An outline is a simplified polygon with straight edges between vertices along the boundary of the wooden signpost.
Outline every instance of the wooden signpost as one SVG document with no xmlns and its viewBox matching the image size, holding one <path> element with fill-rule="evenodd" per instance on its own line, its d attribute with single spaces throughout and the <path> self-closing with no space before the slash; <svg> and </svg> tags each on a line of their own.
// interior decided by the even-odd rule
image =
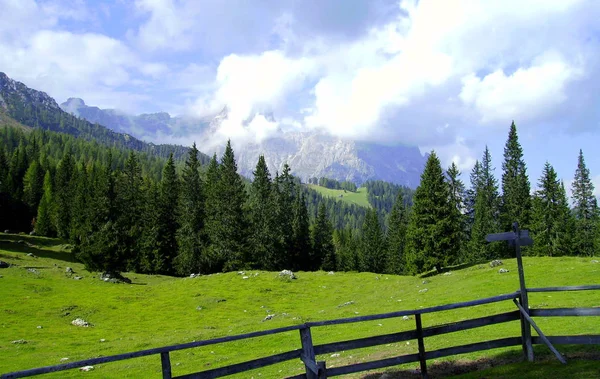
<svg viewBox="0 0 600 379">
<path fill-rule="evenodd" d="M 490 234 L 486 236 L 486 242 L 503 241 L 508 241 L 510 245 L 514 244 L 518 266 L 518 270 L 520 285 L 520 304 L 528 316 L 529 310 L 527 289 L 525 283 L 524 273 L 521 252 L 521 246 L 530 246 L 533 244 L 533 240 L 529 236 L 529 230 L 520 230 L 517 221 L 513 225 L 513 231 L 509 232 Z M 526 317 L 521 316 L 521 325 L 523 340 L 523 349 L 528 361 L 532 362 L 534 359 L 531 334 L 531 327 Z"/>
</svg>

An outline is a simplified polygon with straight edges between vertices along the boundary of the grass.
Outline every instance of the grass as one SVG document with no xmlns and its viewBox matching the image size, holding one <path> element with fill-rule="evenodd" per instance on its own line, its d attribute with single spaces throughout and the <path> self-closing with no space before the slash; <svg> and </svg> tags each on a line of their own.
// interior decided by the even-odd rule
<svg viewBox="0 0 600 379">
<path fill-rule="evenodd" d="M 177 278 L 155 275 L 125 274 L 134 284 L 117 284 L 100 281 L 97 274 L 86 272 L 81 264 L 74 262 L 67 246 L 55 240 L 35 237 L 0 234 L 0 259 L 15 265 L 0 272 L 0 373 L 62 363 L 62 357 L 72 361 L 261 330 L 321 320 L 389 312 L 471 300 L 515 291 L 519 287 L 515 260 L 507 260 L 503 266 L 511 271 L 503 275 L 486 265 L 475 265 L 443 275 L 424 278 L 358 273 L 299 272 L 297 280 L 284 281 L 274 272 L 248 271 L 243 276 L 237 273 L 217 274 L 192 278 Z M 522 364 L 520 348 L 500 349 L 428 361 L 430 367 L 470 366 L 483 371 L 465 377 L 551 377 L 556 373 L 595 373 L 599 364 L 584 354 L 597 352 L 597 346 L 586 349 L 559 346 L 559 351 L 569 351 L 567 368 L 560 367 L 551 360 Z M 299 348 L 299 333 L 295 331 L 271 336 L 175 352 L 171 354 L 174 376 L 236 363 Z M 599 283 L 600 265 L 587 258 L 526 258 L 524 259 L 527 284 L 534 287 Z M 387 319 L 372 322 L 313 328 L 313 342 L 319 344 L 414 329 L 414 320 Z M 425 339 L 427 350 L 519 335 L 519 322 L 511 322 Z M 160 377 L 160 357 L 152 356 L 95 366 L 85 377 Z M 319 356 L 331 367 L 417 352 L 416 340 L 370 348 L 339 352 L 339 356 Z M 538 325 L 549 335 L 600 334 L 600 322 L 592 317 L 565 318 L 537 318 Z M 531 294 L 530 307 L 600 306 L 600 291 Z M 424 315 L 423 324 L 428 326 L 515 310 L 511 301 Z M 295 360 L 233 376 L 241 378 L 258 377 L 277 378 L 300 374 L 303 369 L 301 362 Z M 364 373 L 348 377 L 399 377 L 419 366 L 414 363 L 386 370 L 384 374 Z M 81 376 L 77 369 L 48 375 L 56 378 Z M 79 317 L 93 325 L 85 329 L 71 325 L 71 321 Z M 84 279 L 75 280 L 64 273 L 67 266 Z M 28 343 L 15 345 L 11 342 L 22 339 Z M 264 321 L 266 314 L 276 314 L 271 320 Z M 444 374 L 465 372 L 445 369 Z M 544 347 L 539 347 L 540 354 L 548 351 Z"/>
<path fill-rule="evenodd" d="M 329 197 L 337 199 L 347 203 L 370 208 L 371 206 L 368 201 L 367 196 L 367 187 L 359 187 L 356 192 L 353 192 L 342 190 L 331 189 L 324 187 L 316 185 L 308 184 L 308 187 L 318 192 L 325 197 Z"/>
</svg>

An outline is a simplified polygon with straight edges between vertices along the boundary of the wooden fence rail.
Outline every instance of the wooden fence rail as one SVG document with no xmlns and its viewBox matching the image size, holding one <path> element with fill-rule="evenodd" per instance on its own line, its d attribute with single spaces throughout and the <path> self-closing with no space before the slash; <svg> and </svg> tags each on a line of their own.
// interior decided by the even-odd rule
<svg viewBox="0 0 600 379">
<path fill-rule="evenodd" d="M 502 323 L 520 320 L 534 327 L 540 337 L 529 337 L 532 344 L 545 343 L 563 361 L 564 359 L 552 345 L 557 344 L 600 344 L 600 335 L 566 336 L 545 336 L 531 317 L 600 316 L 600 308 L 578 308 L 526 309 L 516 299 L 521 300 L 524 294 L 520 291 L 512 293 L 481 299 L 426 308 L 333 320 L 320 321 L 250 333 L 145 350 L 14 372 L 0 375 L 1 379 L 26 377 L 87 366 L 153 355 L 160 355 L 163 379 L 178 378 L 217 378 L 263 367 L 290 360 L 300 359 L 305 368 L 305 373 L 292 378 L 324 378 L 399 365 L 412 362 L 420 362 L 422 377 L 427 378 L 427 360 L 449 356 L 497 348 L 524 345 L 527 336 L 523 334 L 523 327 L 521 336 L 510 337 L 429 351 L 426 350 L 425 339 L 429 337 Z M 170 352 L 276 334 L 298 330 L 301 348 L 266 357 L 200 372 L 174 377 L 171 369 Z M 313 345 L 311 330 L 318 327 L 402 317 L 404 316 L 415 317 L 415 330 L 317 345 Z M 316 362 L 316 356 L 333 352 L 369 347 L 417 339 L 418 353 L 383 359 L 339 367 L 327 368 L 325 362 Z M 499 302 L 513 299 L 518 309 L 514 311 L 424 328 L 422 324 L 422 315 L 443 311 Z M 526 289 L 526 292 L 600 290 L 600 285 L 585 286 L 555 287 Z"/>
</svg>

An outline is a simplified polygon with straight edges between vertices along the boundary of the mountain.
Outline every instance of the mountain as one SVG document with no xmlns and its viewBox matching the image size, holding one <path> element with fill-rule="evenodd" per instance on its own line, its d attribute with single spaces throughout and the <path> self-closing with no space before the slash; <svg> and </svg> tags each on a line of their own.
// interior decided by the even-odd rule
<svg viewBox="0 0 600 379">
<path fill-rule="evenodd" d="M 239 169 L 244 176 L 251 177 L 259 156 L 263 154 L 271 172 L 281 171 L 286 162 L 290 165 L 293 174 L 305 181 L 312 177 L 327 177 L 332 179 L 351 181 L 359 185 L 368 180 L 383 180 L 413 188 L 417 187 L 426 160 L 417 147 L 401 145 L 391 146 L 356 141 L 335 137 L 319 132 L 279 132 L 275 135 L 258 143 L 250 142 L 234 145 Z M 184 137 L 192 132 L 196 135 L 203 134 L 206 143 L 200 143 L 199 146 L 210 146 L 209 139 L 227 118 L 229 110 L 225 107 L 220 113 L 208 118 L 200 119 L 173 117 L 164 112 L 133 116 L 111 109 L 103 109 L 86 105 L 82 99 L 70 98 L 60 106 L 65 111 L 99 124 L 105 125 L 116 131 L 128 133 L 145 140 L 158 141 L 165 136 L 176 137 Z M 266 120 L 271 122 L 275 121 L 273 114 L 268 112 L 261 112 Z M 223 151 L 221 146 L 215 151 L 219 156 Z M 203 151 L 208 154 L 213 151 Z M 255 115 L 246 122 L 251 121 Z"/>
<path fill-rule="evenodd" d="M 106 145 L 122 148 L 128 148 L 166 158 L 172 152 L 176 158 L 183 158 L 187 152 L 188 148 L 175 145 L 158 145 L 142 141 L 129 134 L 117 132 L 99 124 L 66 112 L 58 105 L 56 101 L 44 92 L 38 91 L 10 78 L 4 73 L 0 72 L 0 110 L 19 123 L 26 126 L 65 133 L 88 140 L 94 140 Z M 200 157 L 203 162 L 208 162 L 209 158 L 204 155 Z M 105 111 L 99 111 L 100 115 Z"/>
<path fill-rule="evenodd" d="M 207 127 L 210 120 L 191 119 L 180 117 L 171 117 L 169 113 L 163 112 L 134 115 L 129 115 L 123 112 L 113 109 L 100 109 L 99 107 L 86 105 L 83 99 L 77 98 L 70 98 L 59 106 L 66 112 L 85 119 L 91 122 L 106 126 L 117 132 L 130 134 L 142 139 L 154 141 L 159 140 L 161 136 L 179 137 L 189 135 L 192 131 L 201 130 Z"/>
</svg>

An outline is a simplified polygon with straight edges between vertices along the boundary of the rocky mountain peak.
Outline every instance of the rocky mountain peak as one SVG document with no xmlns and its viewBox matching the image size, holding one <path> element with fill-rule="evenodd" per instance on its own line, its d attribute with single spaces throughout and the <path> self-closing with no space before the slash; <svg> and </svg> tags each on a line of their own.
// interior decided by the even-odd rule
<svg viewBox="0 0 600 379">
<path fill-rule="evenodd" d="M 28 87 L 24 84 L 10 78 L 4 73 L 0 71 L 0 93 L 4 94 L 0 96 L 0 106 L 6 107 L 6 101 L 2 96 L 6 97 L 11 96 L 18 96 L 23 102 L 32 104 L 38 107 L 54 110 L 59 110 L 60 108 L 54 99 L 44 92 L 35 90 Z"/>
</svg>

